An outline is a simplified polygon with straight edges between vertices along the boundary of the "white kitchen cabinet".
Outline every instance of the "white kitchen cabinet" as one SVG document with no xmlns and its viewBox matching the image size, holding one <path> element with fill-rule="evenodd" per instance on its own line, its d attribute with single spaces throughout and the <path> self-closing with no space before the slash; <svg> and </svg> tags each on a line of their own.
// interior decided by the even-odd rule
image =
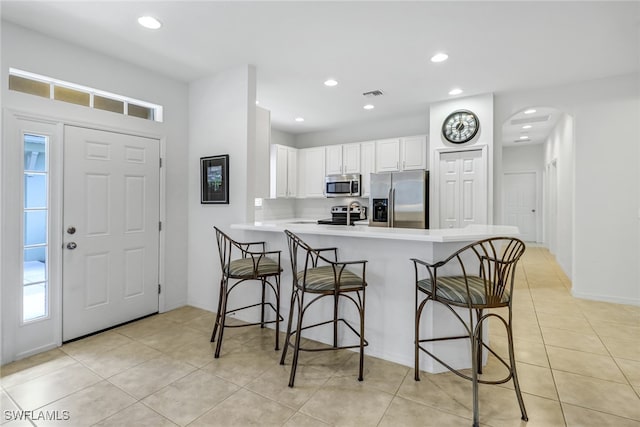
<svg viewBox="0 0 640 427">
<path fill-rule="evenodd" d="M 272 144 L 271 151 L 271 171 L 270 194 L 271 198 L 290 198 L 296 196 L 297 170 L 297 152 L 296 148 L 276 144 Z"/>
<path fill-rule="evenodd" d="M 390 172 L 406 170 L 426 169 L 426 135 L 386 139 L 376 141 L 376 172 Z"/>
<path fill-rule="evenodd" d="M 376 143 L 372 141 L 370 142 L 364 142 L 360 144 L 360 168 L 362 177 L 361 180 L 361 193 L 363 197 L 369 197 L 370 193 L 370 174 L 375 172 L 376 165 L 375 160 L 376 160 L 375 153 Z"/>
<path fill-rule="evenodd" d="M 298 179 L 297 198 L 313 198 L 324 197 L 325 160 L 325 147 L 306 148 L 298 150 Z"/>
<path fill-rule="evenodd" d="M 326 170 L 326 175 L 337 174 L 353 174 L 360 173 L 360 143 L 354 143 L 350 144 L 325 146 Z"/>
</svg>

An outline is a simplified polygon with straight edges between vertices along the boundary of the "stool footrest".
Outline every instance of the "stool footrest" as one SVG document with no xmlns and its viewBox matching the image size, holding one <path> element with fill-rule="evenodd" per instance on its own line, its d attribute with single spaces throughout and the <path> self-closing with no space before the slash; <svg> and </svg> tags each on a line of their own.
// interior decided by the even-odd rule
<svg viewBox="0 0 640 427">
<path fill-rule="evenodd" d="M 317 351 L 324 351 L 355 348 L 360 348 L 360 344 L 353 344 L 355 345 L 341 346 L 315 349 L 299 347 L 299 351 L 308 351 L 312 352 Z M 356 331 L 350 323 L 346 319 L 340 318 L 335 320 L 337 322 L 341 322 L 345 324 L 359 339 L 360 337 L 360 333 Z M 327 321 L 321 322 L 303 327 L 300 331 L 324 325 L 334 323 L 334 320 L 329 320 Z M 295 349 L 295 344 L 291 342 L 292 337 L 293 339 L 294 334 L 298 333 L 298 330 L 291 330 L 289 341 L 285 344 Z M 363 346 L 368 346 L 368 342 L 365 338 Z"/>
</svg>

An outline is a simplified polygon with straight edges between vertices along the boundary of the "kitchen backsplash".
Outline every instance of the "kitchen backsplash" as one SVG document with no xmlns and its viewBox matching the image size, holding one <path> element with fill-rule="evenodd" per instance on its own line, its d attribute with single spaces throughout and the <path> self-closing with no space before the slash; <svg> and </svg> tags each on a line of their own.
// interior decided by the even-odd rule
<svg viewBox="0 0 640 427">
<path fill-rule="evenodd" d="M 255 216 L 255 221 L 268 220 L 272 220 L 292 218 L 316 219 L 331 218 L 330 210 L 332 206 L 339 205 L 345 205 L 353 200 L 357 200 L 364 206 L 368 206 L 368 198 L 330 198 L 286 199 L 282 198 L 280 199 L 263 199 L 262 207 L 256 207 Z"/>
</svg>

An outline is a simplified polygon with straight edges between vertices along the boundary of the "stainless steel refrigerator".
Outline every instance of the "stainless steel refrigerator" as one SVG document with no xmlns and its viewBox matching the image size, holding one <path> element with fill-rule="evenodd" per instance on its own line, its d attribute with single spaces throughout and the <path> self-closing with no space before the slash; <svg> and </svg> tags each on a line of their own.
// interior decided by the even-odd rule
<svg viewBox="0 0 640 427">
<path fill-rule="evenodd" d="M 369 207 L 369 226 L 407 228 L 417 228 L 424 229 L 428 228 L 429 207 L 428 186 L 428 171 L 424 170 L 384 173 L 371 173 L 371 187 Z"/>
</svg>

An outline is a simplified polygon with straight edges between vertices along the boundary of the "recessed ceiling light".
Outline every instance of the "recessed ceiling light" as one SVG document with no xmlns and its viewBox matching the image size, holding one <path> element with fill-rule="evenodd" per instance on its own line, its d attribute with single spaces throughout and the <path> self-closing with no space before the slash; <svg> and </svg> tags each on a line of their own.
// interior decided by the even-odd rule
<svg viewBox="0 0 640 427">
<path fill-rule="evenodd" d="M 524 113 L 525 114 L 532 114 L 536 112 L 536 110 L 534 109 L 527 109 L 529 110 L 525 110 Z"/>
<path fill-rule="evenodd" d="M 531 129 L 532 127 L 532 125 L 526 125 L 522 126 L 522 129 Z"/>
<path fill-rule="evenodd" d="M 453 88 L 449 93 L 449 95 L 458 95 L 462 93 L 463 91 L 462 89 L 458 88 Z"/>
<path fill-rule="evenodd" d="M 366 110 L 371 110 L 375 108 L 375 106 L 371 104 L 368 104 L 363 106 L 363 108 Z"/>
<path fill-rule="evenodd" d="M 304 118 L 302 117 L 296 117 L 295 120 L 297 122 L 304 122 Z"/>
<path fill-rule="evenodd" d="M 149 29 L 158 29 L 163 25 L 156 18 L 149 16 L 142 16 L 138 18 L 138 23 L 142 26 Z"/>
<path fill-rule="evenodd" d="M 257 99 L 255 102 L 256 105 L 259 105 L 259 101 Z"/>
<path fill-rule="evenodd" d="M 326 86 L 331 87 L 338 85 L 338 82 L 336 80 L 332 79 L 329 79 L 324 82 L 325 87 Z"/>
<path fill-rule="evenodd" d="M 438 53 L 431 57 L 431 61 L 435 63 L 437 63 L 442 62 L 448 59 L 448 55 L 445 53 Z"/>
<path fill-rule="evenodd" d="M 529 137 L 524 135 L 519 137 L 520 140 L 524 140 L 529 139 Z"/>
</svg>

